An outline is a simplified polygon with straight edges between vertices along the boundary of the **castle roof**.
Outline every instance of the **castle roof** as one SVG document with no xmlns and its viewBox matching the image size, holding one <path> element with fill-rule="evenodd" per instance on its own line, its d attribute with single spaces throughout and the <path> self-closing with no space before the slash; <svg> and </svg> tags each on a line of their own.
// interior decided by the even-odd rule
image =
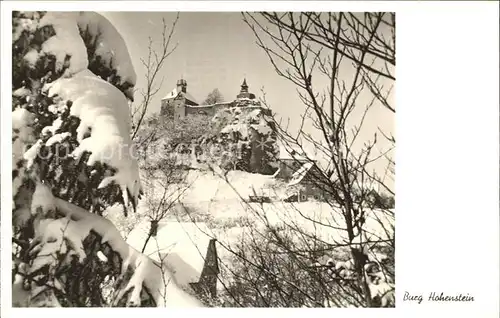
<svg viewBox="0 0 500 318">
<path fill-rule="evenodd" d="M 247 90 L 248 88 L 248 86 L 246 82 L 246 78 L 245 77 L 241 86 L 242 90 Z"/>
<path fill-rule="evenodd" d="M 255 95 L 249 92 L 248 87 L 249 89 L 249 87 L 246 82 L 246 77 L 243 81 L 242 85 L 241 83 L 241 88 L 240 92 L 237 96 L 237 99 L 247 99 L 251 100 L 255 99 Z"/>
<path fill-rule="evenodd" d="M 292 175 L 292 179 L 291 180 L 288 184 L 287 186 L 292 186 L 301 183 L 301 182 L 314 165 L 314 162 L 307 162 L 298 170 Z"/>
<path fill-rule="evenodd" d="M 196 101 L 196 99 L 188 92 L 183 92 L 177 87 L 176 87 L 164 97 L 163 96 L 162 100 L 171 99 L 175 98 L 179 96 L 179 94 L 183 94 L 183 95 L 185 98 L 193 103 L 198 104 Z"/>
</svg>

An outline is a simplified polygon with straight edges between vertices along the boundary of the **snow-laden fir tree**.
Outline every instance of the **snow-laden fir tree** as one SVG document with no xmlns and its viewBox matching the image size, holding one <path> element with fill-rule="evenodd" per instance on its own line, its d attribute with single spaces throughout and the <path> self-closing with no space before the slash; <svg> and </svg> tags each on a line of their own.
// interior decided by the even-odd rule
<svg viewBox="0 0 500 318">
<path fill-rule="evenodd" d="M 13 296 L 13 306 L 156 306 L 172 304 L 179 306 L 198 306 L 198 302 L 173 282 L 167 283 L 171 275 L 157 263 L 128 246 L 111 222 L 100 215 L 110 205 L 121 204 L 125 213 L 135 209 L 142 192 L 135 150 L 131 145 L 129 107 L 132 100 L 136 76 L 124 41 L 110 22 L 98 14 L 89 12 L 13 12 L 13 91 L 12 117 L 13 131 Z M 104 285 L 110 286 L 111 294 L 105 297 Z"/>
</svg>

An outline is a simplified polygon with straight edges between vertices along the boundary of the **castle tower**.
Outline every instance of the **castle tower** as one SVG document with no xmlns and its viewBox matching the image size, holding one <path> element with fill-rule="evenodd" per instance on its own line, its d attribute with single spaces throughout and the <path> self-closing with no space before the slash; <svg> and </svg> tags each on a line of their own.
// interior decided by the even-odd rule
<svg viewBox="0 0 500 318">
<path fill-rule="evenodd" d="M 175 120 L 183 119 L 186 115 L 186 106 L 197 106 L 198 104 L 190 93 L 187 92 L 187 80 L 180 78 L 176 84 L 176 88 L 167 94 L 161 101 L 161 110 L 160 114 L 166 117 Z"/>
<path fill-rule="evenodd" d="M 177 92 L 180 92 L 187 93 L 187 81 L 183 79 L 179 79 L 177 82 Z"/>
<path fill-rule="evenodd" d="M 255 95 L 251 93 L 249 93 L 248 86 L 246 82 L 246 78 L 245 78 L 241 86 L 240 92 L 237 96 L 237 99 L 241 99 L 245 98 L 250 99 L 255 99 Z"/>
<path fill-rule="evenodd" d="M 240 92 L 243 93 L 248 93 L 248 86 L 246 82 L 246 78 L 245 78 L 241 86 L 241 88 Z"/>
</svg>

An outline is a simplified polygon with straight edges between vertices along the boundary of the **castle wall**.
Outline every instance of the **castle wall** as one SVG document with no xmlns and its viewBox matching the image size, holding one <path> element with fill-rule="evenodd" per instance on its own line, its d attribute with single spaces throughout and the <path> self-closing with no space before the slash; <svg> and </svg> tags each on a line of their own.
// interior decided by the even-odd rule
<svg viewBox="0 0 500 318">
<path fill-rule="evenodd" d="M 190 115 L 199 114 L 205 115 L 213 117 L 219 110 L 232 107 L 233 103 L 234 102 L 230 102 L 226 103 L 219 103 L 211 105 L 193 106 L 186 106 L 186 115 Z"/>
<path fill-rule="evenodd" d="M 229 102 L 218 103 L 210 105 L 192 106 L 186 105 L 185 115 L 201 114 L 211 116 L 213 117 L 216 113 L 222 109 L 234 107 L 241 107 L 242 113 L 248 113 L 256 109 L 261 109 L 263 114 L 270 116 L 271 114 L 270 109 L 264 108 L 257 102 L 253 101 L 249 102 L 249 100 L 244 99 L 242 100 L 237 100 Z"/>
</svg>

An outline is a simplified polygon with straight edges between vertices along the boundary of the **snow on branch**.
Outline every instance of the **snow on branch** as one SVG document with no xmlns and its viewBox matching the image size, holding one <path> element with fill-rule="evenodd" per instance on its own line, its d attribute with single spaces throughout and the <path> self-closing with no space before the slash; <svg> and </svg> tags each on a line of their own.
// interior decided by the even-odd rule
<svg viewBox="0 0 500 318">
<path fill-rule="evenodd" d="M 125 242 L 112 222 L 98 215 L 89 212 L 73 204 L 52 196 L 49 189 L 45 185 L 38 183 L 36 189 L 32 206 L 32 213 L 43 213 L 46 217 L 49 211 L 56 211 L 56 218 L 42 218 L 35 229 L 36 234 L 29 253 L 36 256 L 25 273 L 37 282 L 37 276 L 41 279 L 49 273 L 48 277 L 55 278 L 42 286 L 39 282 L 33 286 L 31 296 L 34 300 L 44 291 L 44 303 L 54 306 L 60 305 L 54 294 L 65 292 L 64 283 L 65 279 L 59 275 L 63 267 L 74 266 L 75 258 L 80 265 L 91 257 L 107 264 L 108 275 L 118 274 L 113 306 L 142 306 L 146 303 L 153 306 L 201 307 L 201 303 L 194 297 L 182 289 L 176 284 L 173 274 L 151 259 L 133 248 Z M 165 281 L 169 282 L 168 286 L 163 286 Z M 31 300 L 25 300 L 28 304 Z M 93 239 L 92 243 L 88 242 Z"/>
<path fill-rule="evenodd" d="M 77 129 L 77 140 L 80 144 L 71 154 L 78 160 L 85 151 L 91 153 L 86 165 L 92 166 L 96 162 L 105 163 L 117 169 L 116 174 L 103 179 L 98 188 L 103 188 L 114 182 L 121 187 L 125 205 L 131 200 L 133 204 L 137 203 L 141 188 L 136 152 L 130 139 L 130 120 L 128 103 L 122 92 L 108 82 L 101 79 L 88 70 L 84 70 L 69 78 L 61 78 L 51 83 L 44 85 L 49 97 L 56 97 L 64 101 L 72 101 L 70 115 L 80 118 L 80 123 Z M 90 137 L 86 136 L 90 130 Z"/>
<path fill-rule="evenodd" d="M 38 26 L 34 20 L 25 28 L 33 29 L 35 24 L 39 29 L 48 26 L 52 26 L 55 31 L 55 35 L 48 39 L 43 45 L 42 49 L 44 53 L 55 55 L 58 68 L 62 68 L 65 63 L 66 56 L 70 56 L 69 67 L 70 75 L 75 74 L 87 68 L 89 62 L 88 57 L 87 48 L 80 34 L 80 30 L 88 30 L 93 36 L 93 41 L 98 45 L 94 54 L 101 57 L 101 62 L 105 65 L 110 68 L 114 65 L 122 81 L 135 85 L 136 81 L 136 75 L 124 41 L 122 37 L 113 25 L 104 17 L 94 12 L 48 12 L 40 19 Z"/>
<path fill-rule="evenodd" d="M 106 18 L 95 12 L 80 12 L 78 18 L 78 25 L 81 30 L 87 30 L 95 36 L 94 40 L 98 46 L 94 54 L 101 57 L 101 61 L 111 68 L 115 65 L 119 76 L 121 77 L 122 82 L 128 82 L 134 86 L 136 83 L 136 74 L 125 42 L 120 34 L 112 24 Z"/>
</svg>

